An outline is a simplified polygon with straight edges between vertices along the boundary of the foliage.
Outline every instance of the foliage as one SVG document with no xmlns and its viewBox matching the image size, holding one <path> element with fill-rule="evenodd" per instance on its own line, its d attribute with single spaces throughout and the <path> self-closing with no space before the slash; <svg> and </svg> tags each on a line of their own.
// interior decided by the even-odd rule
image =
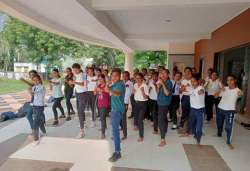
<svg viewBox="0 0 250 171">
<path fill-rule="evenodd" d="M 158 65 L 165 65 L 167 60 L 167 52 L 165 51 L 146 51 L 140 52 L 142 51 L 137 51 L 135 54 L 135 61 L 134 61 L 136 69 L 137 68 L 147 68 L 153 65 L 157 66 Z"/>
<path fill-rule="evenodd" d="M 13 70 L 13 65 L 14 61 L 20 62 L 24 62 L 31 61 L 36 64 L 45 63 L 48 69 L 52 67 L 62 67 L 62 62 L 67 58 L 77 59 L 88 58 L 92 58 L 94 63 L 98 66 L 106 66 L 110 68 L 114 67 L 118 67 L 123 68 L 124 64 L 124 53 L 116 49 L 87 44 L 82 42 L 77 41 L 65 38 L 52 33 L 46 32 L 22 22 L 14 18 L 10 17 L 6 17 L 5 23 L 0 30 L 0 69 L 9 70 Z M 164 65 L 166 58 L 166 53 L 158 51 L 146 51 L 142 52 L 135 52 L 135 67 L 141 68 L 144 67 L 148 67 L 151 63 L 158 65 Z"/>
</svg>

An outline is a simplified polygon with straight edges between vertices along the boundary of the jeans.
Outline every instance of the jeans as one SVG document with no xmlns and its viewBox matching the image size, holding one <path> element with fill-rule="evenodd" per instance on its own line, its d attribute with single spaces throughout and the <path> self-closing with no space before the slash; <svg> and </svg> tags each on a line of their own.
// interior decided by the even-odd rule
<svg viewBox="0 0 250 171">
<path fill-rule="evenodd" d="M 87 92 L 88 96 L 87 94 L 88 98 L 87 96 L 89 104 L 91 109 L 92 115 L 92 121 L 95 121 L 96 119 L 96 104 L 97 100 L 96 96 L 93 91 L 89 91 Z"/>
<path fill-rule="evenodd" d="M 54 98 L 54 102 L 52 106 L 53 111 L 54 115 L 54 119 L 57 120 L 58 120 L 58 115 L 57 108 L 59 108 L 59 111 L 60 109 L 62 115 L 64 115 L 64 110 L 61 104 L 61 102 L 63 99 L 63 97 L 59 97 L 61 98 Z"/>
<path fill-rule="evenodd" d="M 153 118 L 153 123 L 155 133 L 156 132 L 158 132 L 158 109 L 157 100 L 155 100 L 149 99 L 149 102 L 150 114 Z"/>
<path fill-rule="evenodd" d="M 134 115 L 135 122 L 139 130 L 139 137 L 142 138 L 144 137 L 144 123 L 143 123 L 145 116 L 147 108 L 147 101 L 136 101 L 136 105 L 135 103 L 136 108 L 135 117 Z"/>
<path fill-rule="evenodd" d="M 79 117 L 80 127 L 82 129 L 84 129 L 85 113 L 85 109 L 87 102 L 87 93 L 85 92 L 81 93 L 76 93 L 77 103 L 78 119 Z"/>
<path fill-rule="evenodd" d="M 111 111 L 111 119 L 112 129 L 113 139 L 115 147 L 115 152 L 120 152 L 121 150 L 120 144 L 121 142 L 120 137 L 120 133 L 119 126 L 122 119 L 123 112 L 119 111 Z"/>
<path fill-rule="evenodd" d="M 206 113 L 207 117 L 206 120 L 209 121 L 213 118 L 213 108 L 215 104 L 215 106 L 217 111 L 217 107 L 219 103 L 219 98 L 216 98 L 212 95 L 207 95 L 206 98 L 206 106 L 205 110 L 206 108 Z"/>
<path fill-rule="evenodd" d="M 177 125 L 177 111 L 179 107 L 180 102 L 180 98 L 179 95 L 174 95 L 172 96 L 171 105 L 169 106 L 170 118 L 173 119 L 173 124 L 176 125 Z"/>
<path fill-rule="evenodd" d="M 168 126 L 168 122 L 167 115 L 169 106 L 162 106 L 158 105 L 158 121 L 161 137 L 161 139 L 165 139 L 166 134 L 167 132 Z"/>
<path fill-rule="evenodd" d="M 71 113 L 69 112 L 74 111 L 73 106 L 71 102 L 71 99 L 73 95 L 73 89 L 71 88 L 67 88 L 69 89 L 65 89 L 65 99 L 67 110 L 69 116 L 70 114 Z"/>
<path fill-rule="evenodd" d="M 125 104 L 125 111 L 122 118 L 121 125 L 120 123 L 123 133 L 124 137 L 127 137 L 127 116 L 128 104 Z"/>
<path fill-rule="evenodd" d="M 218 109 L 218 110 L 216 118 L 217 127 L 218 131 L 218 135 L 222 135 L 224 124 L 225 121 L 225 130 L 227 134 L 227 144 L 231 144 L 232 142 L 233 125 L 234 121 L 235 111 L 227 110 L 223 110 L 219 108 Z"/>
<path fill-rule="evenodd" d="M 102 134 L 105 134 L 105 131 L 107 127 L 106 121 L 106 117 L 108 113 L 108 108 L 103 107 L 98 109 L 100 117 L 101 123 L 101 130 Z"/>
<path fill-rule="evenodd" d="M 44 115 L 44 106 L 33 106 L 33 115 L 34 123 L 33 127 L 34 125 L 33 133 L 34 139 L 36 142 L 39 138 L 39 127 L 40 129 L 43 133 L 46 133 Z"/>
<path fill-rule="evenodd" d="M 29 123 L 32 130 L 34 129 L 33 123 L 34 125 L 33 116 L 33 108 L 30 104 L 29 109 L 27 109 L 27 112 L 26 117 Z"/>
<path fill-rule="evenodd" d="M 181 99 L 181 104 L 182 112 L 180 124 L 180 127 L 183 128 L 186 121 L 188 121 L 190 110 L 190 96 L 184 95 L 183 95 Z"/>
<path fill-rule="evenodd" d="M 202 135 L 203 124 L 204 108 L 199 109 L 191 108 L 189 120 L 189 124 L 190 130 L 191 128 L 193 132 L 195 137 L 196 138 L 198 143 L 200 143 Z"/>
</svg>

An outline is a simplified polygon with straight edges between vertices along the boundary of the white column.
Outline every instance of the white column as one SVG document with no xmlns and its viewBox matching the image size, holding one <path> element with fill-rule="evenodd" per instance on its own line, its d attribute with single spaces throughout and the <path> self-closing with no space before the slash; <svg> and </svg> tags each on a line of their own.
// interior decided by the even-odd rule
<svg viewBox="0 0 250 171">
<path fill-rule="evenodd" d="M 134 55 L 133 57 L 134 53 L 132 52 L 124 52 L 125 56 L 125 63 L 124 70 L 127 71 L 129 71 L 132 75 L 133 71 L 134 59 Z"/>
</svg>

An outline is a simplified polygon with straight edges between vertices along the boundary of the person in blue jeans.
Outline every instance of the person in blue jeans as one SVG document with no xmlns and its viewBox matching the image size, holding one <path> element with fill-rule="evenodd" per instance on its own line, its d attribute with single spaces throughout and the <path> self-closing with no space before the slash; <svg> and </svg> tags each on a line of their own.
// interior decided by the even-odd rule
<svg viewBox="0 0 250 171">
<path fill-rule="evenodd" d="M 31 129 L 32 131 L 34 127 L 33 125 L 34 121 L 33 120 L 33 110 L 32 106 L 33 100 L 33 96 L 32 94 L 29 108 L 27 111 L 26 117 L 29 123 Z M 30 81 L 27 80 L 23 78 L 20 79 L 20 80 L 29 86 L 29 90 L 31 90 L 31 89 L 34 84 Z M 29 73 L 29 77 L 31 80 L 33 76 L 38 75 L 38 72 L 35 70 L 30 70 Z"/>
<path fill-rule="evenodd" d="M 238 98 L 242 96 L 243 92 L 237 87 L 237 83 L 236 76 L 232 75 L 228 75 L 230 76 L 227 76 L 227 86 L 222 86 L 221 90 L 217 93 L 216 93 L 215 97 L 216 97 L 220 96 L 221 98 L 220 102 L 218 106 L 218 111 L 216 114 L 217 131 L 217 135 L 218 137 L 222 137 L 222 136 L 224 125 L 225 122 L 225 127 L 227 142 L 226 142 L 228 146 L 230 149 L 234 149 L 234 146 L 232 145 L 233 127 L 234 121 L 234 117 L 236 113 L 236 105 Z"/>
<path fill-rule="evenodd" d="M 119 159 L 121 158 L 121 149 L 120 144 L 121 142 L 120 137 L 120 133 L 119 126 L 121 122 L 123 114 L 124 114 L 125 110 L 124 100 L 125 94 L 125 85 L 123 81 L 121 79 L 121 70 L 119 69 L 113 69 L 112 72 L 111 76 L 112 80 L 112 84 L 108 87 L 110 87 L 111 101 L 111 120 L 113 139 L 115 147 L 115 151 L 111 157 L 109 159 L 110 162 L 115 162 Z"/>
</svg>

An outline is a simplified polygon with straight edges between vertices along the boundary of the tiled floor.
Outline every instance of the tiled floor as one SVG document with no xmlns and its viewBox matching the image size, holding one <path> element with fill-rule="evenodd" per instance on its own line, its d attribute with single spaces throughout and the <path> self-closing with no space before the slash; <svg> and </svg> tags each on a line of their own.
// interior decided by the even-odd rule
<svg viewBox="0 0 250 171">
<path fill-rule="evenodd" d="M 32 143 L 19 150 L 10 156 L 10 160 L 30 160 L 50 162 L 71 163 L 74 165 L 69 169 L 72 171 L 80 171 L 84 170 L 93 171 L 110 171 L 113 167 L 113 171 L 135 171 L 127 168 L 142 169 L 156 171 L 191 171 L 193 167 L 190 163 L 190 159 L 184 149 L 183 144 L 194 144 L 193 138 L 180 138 L 175 130 L 169 130 L 167 137 L 167 146 L 163 148 L 158 147 L 159 139 L 159 135 L 152 135 L 152 128 L 149 122 L 145 122 L 145 141 L 142 143 L 138 143 L 137 141 L 138 132 L 134 132 L 130 122 L 128 122 L 129 128 L 129 135 L 127 140 L 122 143 L 122 159 L 114 164 L 107 161 L 108 158 L 111 154 L 113 148 L 113 144 L 110 138 L 110 127 L 108 124 L 107 136 L 107 140 L 100 140 L 99 124 L 96 128 L 87 128 L 85 139 L 79 140 L 74 137 L 78 134 L 79 128 L 78 120 L 75 116 L 73 120 L 64 123 L 58 127 L 47 127 L 48 136 L 43 138 L 39 145 Z M 249 171 L 250 137 L 250 131 L 244 129 L 239 125 L 235 123 L 234 134 L 234 140 L 235 150 L 229 150 L 225 143 L 224 138 L 217 138 L 215 135 L 215 124 L 213 123 L 210 125 L 205 125 L 205 135 L 202 140 L 202 143 L 206 145 L 210 145 L 221 158 L 221 161 L 225 162 L 229 169 L 233 171 Z M 31 133 L 27 122 L 25 118 L 22 118 L 0 129 L 0 143 L 23 133 Z M 49 106 L 46 110 L 46 119 L 49 120 L 54 117 Z M 90 121 L 90 116 L 88 116 L 86 120 Z M 124 170 L 117 170 L 121 168 Z M 213 171 L 217 171 L 215 168 Z"/>
</svg>

